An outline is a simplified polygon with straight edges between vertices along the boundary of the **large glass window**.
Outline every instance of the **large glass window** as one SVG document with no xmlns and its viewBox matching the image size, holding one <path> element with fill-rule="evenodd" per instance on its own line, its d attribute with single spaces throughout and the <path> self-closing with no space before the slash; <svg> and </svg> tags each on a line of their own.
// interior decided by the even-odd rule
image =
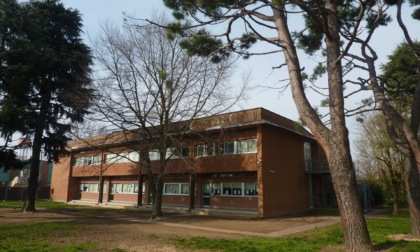
<svg viewBox="0 0 420 252">
<path fill-rule="evenodd" d="M 257 151 L 257 143 L 256 139 L 248 139 L 250 140 L 246 140 L 238 141 L 238 153 L 256 153 Z"/>
<path fill-rule="evenodd" d="M 101 156 L 99 155 L 94 155 L 96 156 L 91 156 L 77 157 L 75 160 L 75 165 L 78 166 L 95 165 L 99 165 L 101 162 Z"/>
<path fill-rule="evenodd" d="M 235 154 L 236 152 L 236 142 L 226 142 L 224 143 L 220 143 L 219 146 L 219 154 Z"/>
<path fill-rule="evenodd" d="M 140 160 L 140 157 L 138 152 L 121 152 L 123 153 L 113 154 L 107 154 L 106 157 L 106 163 L 110 164 L 115 163 L 137 162 Z"/>
<path fill-rule="evenodd" d="M 189 148 L 187 147 L 172 147 L 167 149 L 166 158 L 184 158 L 189 156 Z"/>
<path fill-rule="evenodd" d="M 80 191 L 83 192 L 95 192 L 95 193 L 99 192 L 99 184 L 97 183 L 81 183 L 80 186 Z"/>
<path fill-rule="evenodd" d="M 247 182 L 245 183 L 244 184 L 244 195 L 247 196 L 251 196 L 258 195 L 258 190 L 257 183 L 253 182 Z"/>
<path fill-rule="evenodd" d="M 211 192 L 211 196 L 214 196 L 221 195 L 221 184 L 219 183 L 213 183 L 211 187 L 212 188 Z"/>
<path fill-rule="evenodd" d="M 202 156 L 200 157 L 207 156 L 213 156 L 215 154 L 214 151 L 214 144 L 204 144 L 200 145 L 197 145 L 196 148 L 197 153 L 196 156 Z"/>
<path fill-rule="evenodd" d="M 258 192 L 257 183 L 253 182 L 228 182 L 226 183 L 212 183 L 211 186 L 211 196 L 241 196 L 239 197 L 258 196 Z"/>
<path fill-rule="evenodd" d="M 160 154 L 158 150 L 151 150 L 153 151 L 149 151 L 149 157 L 151 161 L 159 160 L 160 158 Z"/>
<path fill-rule="evenodd" d="M 111 186 L 111 194 L 115 194 L 119 193 L 126 194 L 137 194 L 138 192 L 138 184 L 136 183 L 112 183 Z M 145 189 L 145 184 L 143 183 L 142 193 L 144 193 Z"/>
<path fill-rule="evenodd" d="M 188 195 L 189 193 L 189 184 L 187 183 L 165 183 L 164 186 L 164 194 L 169 195 Z"/>
</svg>

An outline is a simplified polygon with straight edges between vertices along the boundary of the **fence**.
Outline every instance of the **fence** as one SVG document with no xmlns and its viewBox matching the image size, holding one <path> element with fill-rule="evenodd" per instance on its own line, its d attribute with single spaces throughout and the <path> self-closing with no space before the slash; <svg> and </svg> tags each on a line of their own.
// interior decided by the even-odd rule
<svg viewBox="0 0 420 252">
<path fill-rule="evenodd" d="M 18 200 L 22 201 L 25 200 L 27 187 L 9 187 L 1 186 L 0 189 L 0 200 L 4 201 L 9 200 Z M 37 194 L 37 199 L 49 199 L 50 193 L 50 188 L 49 186 L 47 187 L 38 187 Z"/>
</svg>

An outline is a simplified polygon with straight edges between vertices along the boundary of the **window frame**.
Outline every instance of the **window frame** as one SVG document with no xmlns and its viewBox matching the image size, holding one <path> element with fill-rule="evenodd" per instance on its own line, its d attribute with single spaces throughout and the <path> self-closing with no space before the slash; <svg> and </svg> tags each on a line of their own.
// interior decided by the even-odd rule
<svg viewBox="0 0 420 252">
<path fill-rule="evenodd" d="M 220 182 L 216 183 L 211 183 L 210 195 L 212 196 L 223 197 L 258 197 L 258 186 L 257 182 Z M 240 188 L 238 188 L 238 184 L 240 184 Z M 248 187 L 253 187 L 251 188 Z M 247 190 L 252 190 L 250 191 Z"/>
<path fill-rule="evenodd" d="M 196 148 L 196 157 L 200 157 L 215 156 L 215 144 L 213 143 L 209 144 L 197 144 L 195 148 Z M 202 152 L 200 156 L 199 151 L 200 153 L 200 148 L 202 148 Z M 209 155 L 209 150 L 211 150 L 211 152 Z"/>
<path fill-rule="evenodd" d="M 101 155 L 89 155 L 91 156 L 86 156 L 76 157 L 75 160 L 74 166 L 85 166 L 96 165 L 100 165 L 101 163 Z"/>
<path fill-rule="evenodd" d="M 190 186 L 189 183 L 176 183 L 171 182 L 167 183 L 164 183 L 163 195 L 174 196 L 185 196 L 190 194 L 189 189 Z M 171 192 L 167 192 L 167 187 L 169 187 L 170 186 L 176 189 Z M 187 192 L 185 192 L 185 187 L 187 188 Z M 184 191 L 183 189 L 184 186 Z"/>
</svg>

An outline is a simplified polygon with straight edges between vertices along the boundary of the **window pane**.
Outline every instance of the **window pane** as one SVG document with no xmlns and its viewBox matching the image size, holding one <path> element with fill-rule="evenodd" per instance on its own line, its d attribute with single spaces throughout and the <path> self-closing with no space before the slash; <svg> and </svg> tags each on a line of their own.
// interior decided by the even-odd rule
<svg viewBox="0 0 420 252">
<path fill-rule="evenodd" d="M 211 194 L 212 196 L 217 195 L 221 195 L 221 184 L 219 183 L 213 183 L 212 186 Z"/>
<path fill-rule="evenodd" d="M 123 193 L 127 193 L 128 191 L 128 184 L 122 184 L 122 191 Z"/>
<path fill-rule="evenodd" d="M 223 186 L 223 195 L 232 195 L 232 183 L 224 183 L 222 184 Z"/>
<path fill-rule="evenodd" d="M 209 155 L 207 156 L 214 155 L 214 145 L 212 144 L 208 144 L 207 146 L 206 144 L 207 153 L 205 154 Z"/>
<path fill-rule="evenodd" d="M 165 188 L 164 193 L 167 194 L 179 194 L 179 184 L 165 184 Z"/>
<path fill-rule="evenodd" d="M 242 195 L 242 183 L 232 183 L 232 194 L 235 195 Z"/>
<path fill-rule="evenodd" d="M 122 184 L 118 183 L 120 184 L 116 184 L 116 188 L 115 192 L 117 193 L 121 193 L 122 191 Z"/>
<path fill-rule="evenodd" d="M 197 145 L 197 156 L 203 156 L 204 154 L 204 146 L 202 145 Z"/>
<path fill-rule="evenodd" d="M 150 160 L 159 160 L 159 156 L 160 156 L 159 152 L 155 150 L 151 151 L 149 151 L 149 156 Z"/>
<path fill-rule="evenodd" d="M 189 194 L 189 184 L 184 183 L 182 184 L 181 185 L 181 194 Z"/>
<path fill-rule="evenodd" d="M 237 143 L 237 153 L 243 153 L 247 152 L 247 145 L 246 141 L 240 141 L 238 142 Z"/>
<path fill-rule="evenodd" d="M 252 182 L 248 182 L 244 184 L 245 195 L 250 195 L 248 196 L 256 195 L 256 183 Z"/>
<path fill-rule="evenodd" d="M 166 154 L 166 158 L 172 157 L 170 158 L 172 158 L 176 157 L 176 153 L 174 148 L 170 147 L 172 148 L 167 148 Z"/>
<path fill-rule="evenodd" d="M 92 159 L 92 164 L 100 164 L 101 160 L 100 161 L 100 156 L 93 156 Z"/>
<path fill-rule="evenodd" d="M 137 162 L 141 159 L 138 157 L 140 157 L 138 152 L 130 152 L 128 156 L 129 160 L 129 162 Z"/>
<path fill-rule="evenodd" d="M 235 150 L 234 151 L 234 146 L 235 142 L 228 142 L 224 144 L 224 154 L 234 154 Z"/>
<path fill-rule="evenodd" d="M 258 152 L 257 151 L 257 143 L 256 139 L 252 139 L 247 141 L 247 145 L 248 149 L 247 152 L 254 153 Z"/>
</svg>

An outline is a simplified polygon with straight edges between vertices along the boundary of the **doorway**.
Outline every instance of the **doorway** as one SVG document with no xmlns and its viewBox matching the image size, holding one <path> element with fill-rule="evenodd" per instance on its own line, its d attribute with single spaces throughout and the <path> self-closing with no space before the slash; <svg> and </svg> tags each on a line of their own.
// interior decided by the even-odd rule
<svg viewBox="0 0 420 252">
<path fill-rule="evenodd" d="M 210 203 L 211 189 L 211 185 L 210 183 L 206 183 L 202 185 L 202 207 L 210 207 Z"/>
</svg>

